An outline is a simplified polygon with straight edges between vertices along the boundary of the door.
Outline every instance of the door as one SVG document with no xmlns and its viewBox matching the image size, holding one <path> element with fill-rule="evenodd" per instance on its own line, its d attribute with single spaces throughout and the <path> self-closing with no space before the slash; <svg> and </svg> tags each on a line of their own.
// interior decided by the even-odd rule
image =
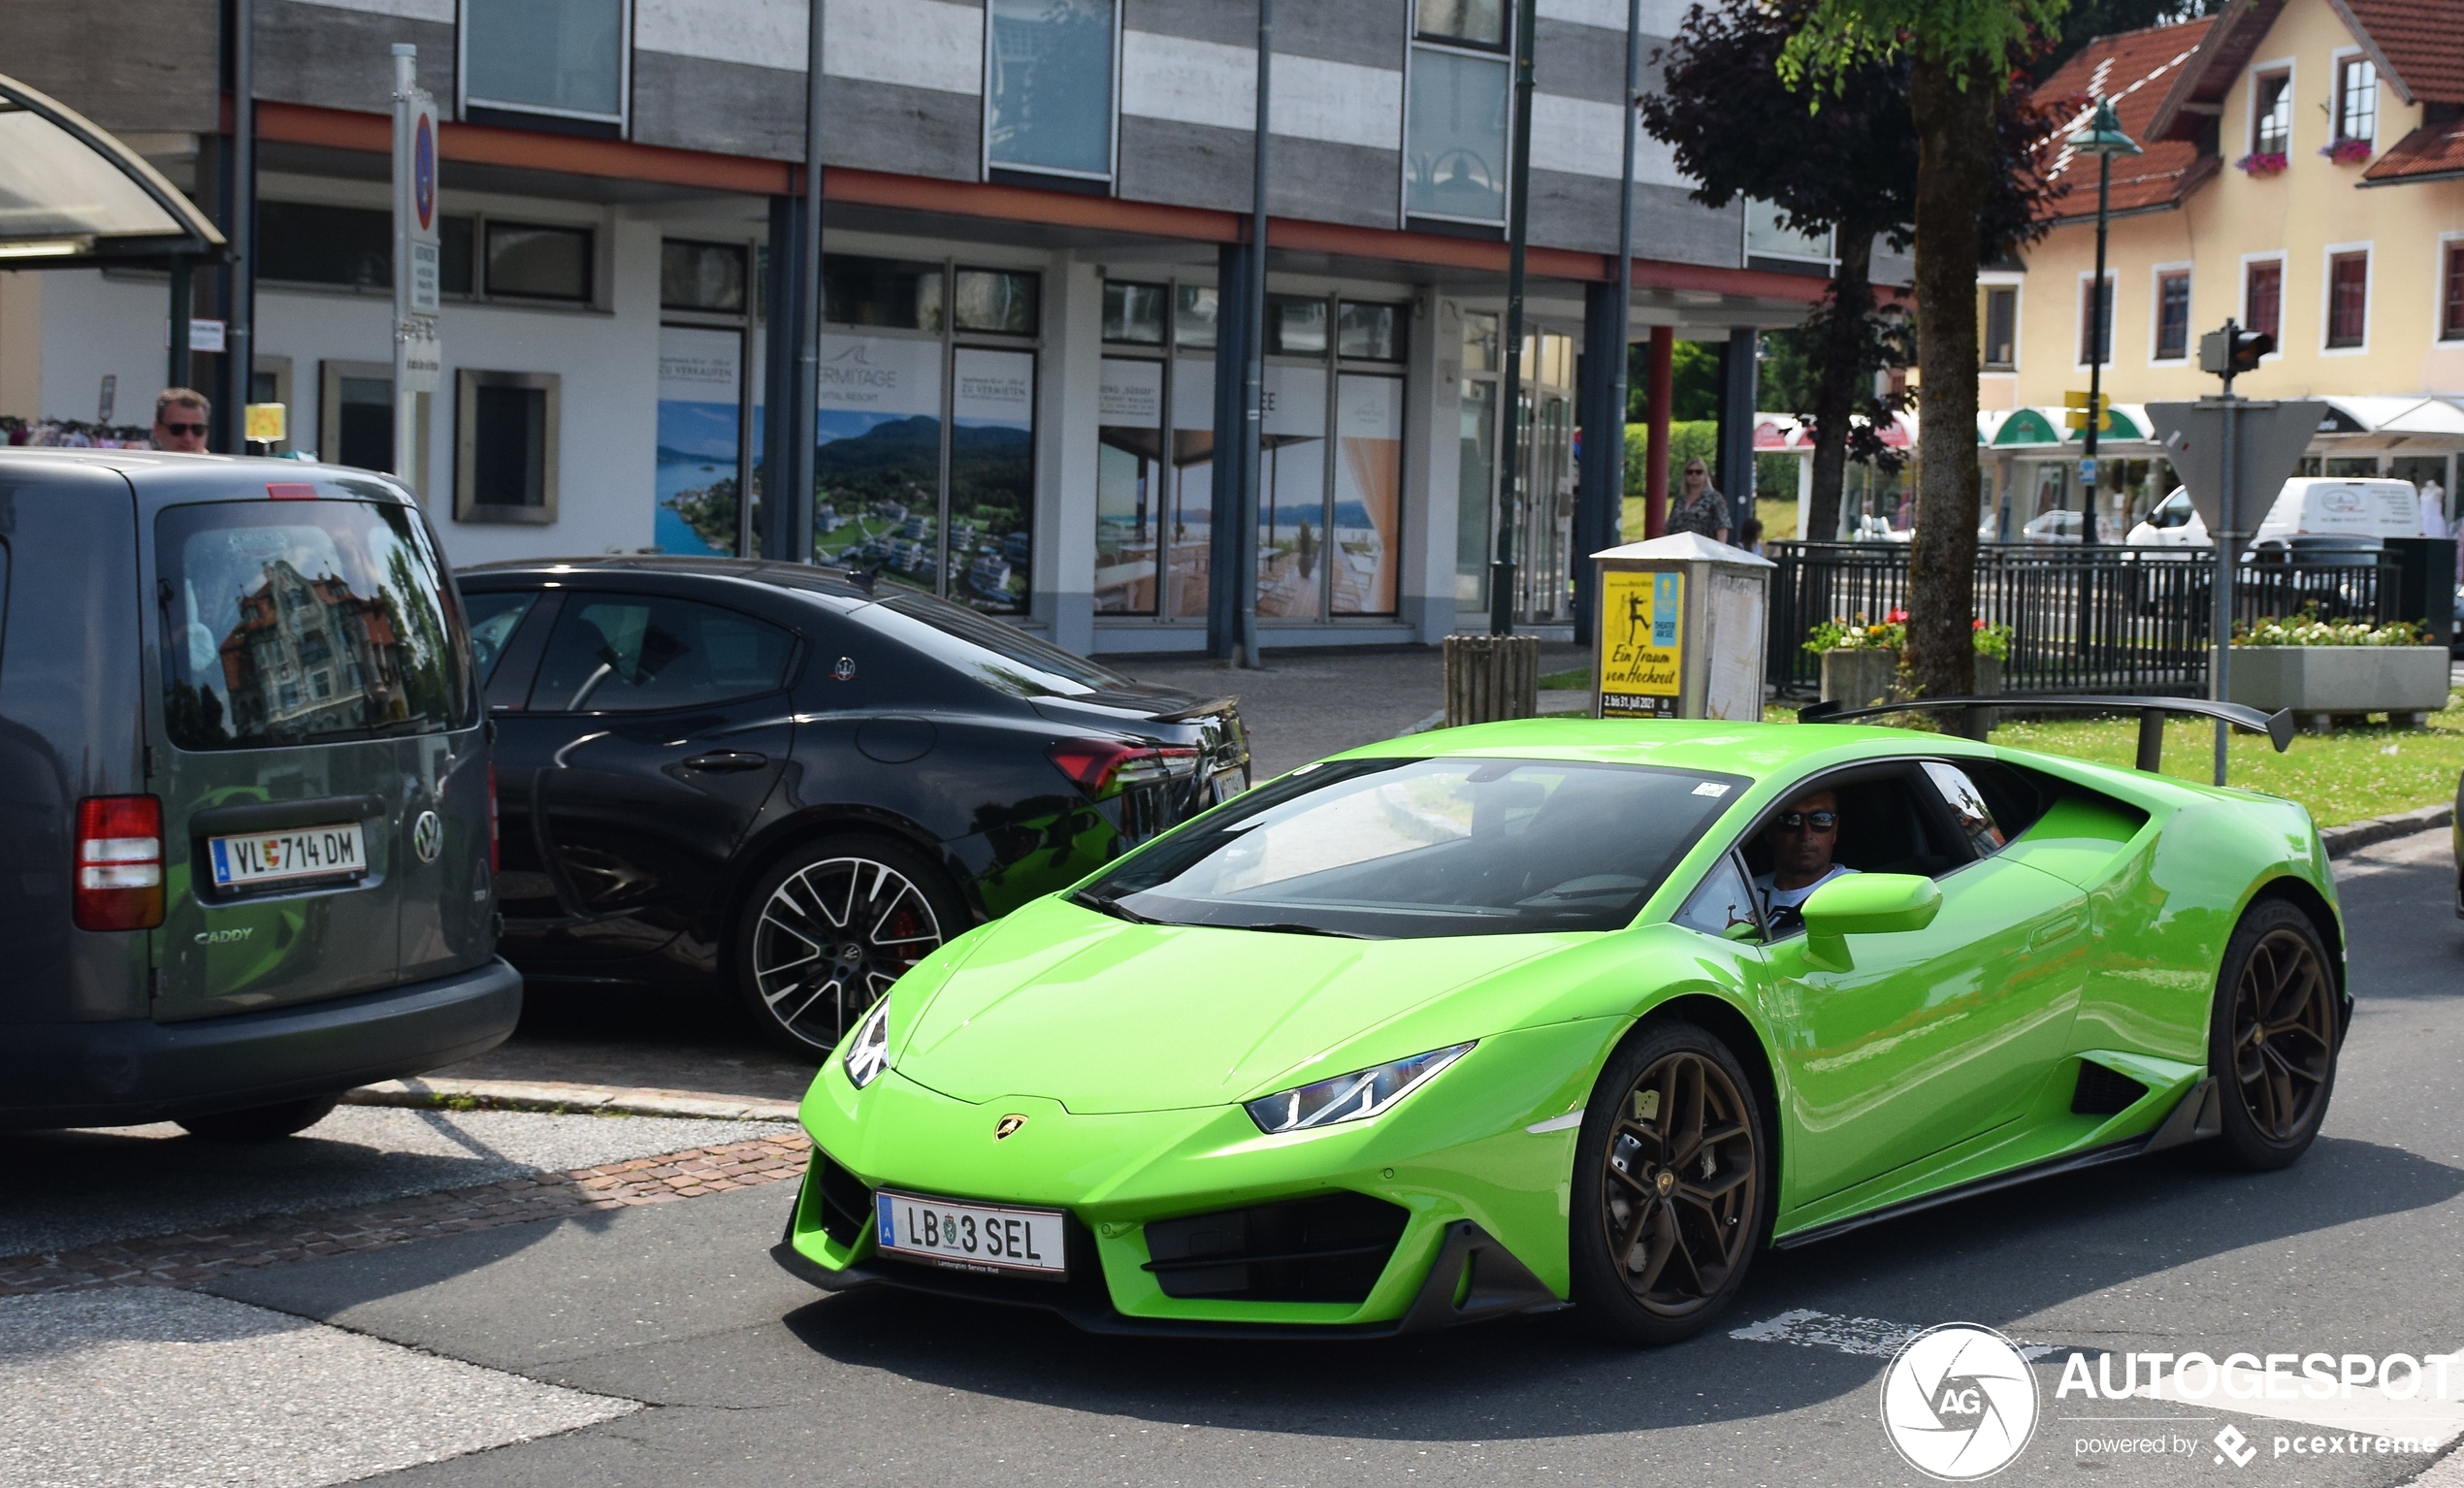
<svg viewBox="0 0 2464 1488">
<path fill-rule="evenodd" d="M 258 499 L 175 505 L 159 513 L 154 534 L 161 659 L 159 789 L 165 809 L 165 921 L 157 935 L 156 1018 L 180 1019 L 241 1012 L 384 987 L 404 979 L 404 917 L 411 895 L 442 893 L 442 878 L 421 872 L 411 834 L 442 799 L 439 826 L 463 816 L 471 760 L 484 760 L 460 622 L 442 596 L 442 569 L 415 509 L 389 501 Z M 421 919 L 422 961 L 483 953 L 487 885 L 464 879 L 450 926 L 441 912 Z M 439 831 L 423 841 L 439 862 L 470 847 L 466 835 Z"/>
<path fill-rule="evenodd" d="M 1767 951 L 1772 1001 L 1786 1026 L 1781 1042 L 1799 1131 L 1790 1207 L 1828 1196 L 1950 1148 L 2014 1117 L 2065 1050 L 2085 975 L 2089 915 L 2081 890 L 1997 854 L 2002 840 L 1980 794 L 1955 765 L 1936 762 L 1837 788 L 1840 863 L 1863 870 L 1923 873 L 1938 881 L 1943 904 L 1926 930 L 1848 937 L 1853 968 L 1840 969 L 1813 960 L 1800 926 L 1776 938 Z"/>
<path fill-rule="evenodd" d="M 501 800 L 504 800 L 507 943 L 528 961 L 598 961 L 657 952 L 708 915 L 730 858 L 786 768 L 794 726 L 786 686 L 796 644 L 787 630 L 730 609 L 666 596 L 584 591 L 567 596 L 553 614 L 538 613 L 516 633 L 512 647 L 522 649 L 536 625 L 544 642 L 524 708 L 498 710 Z"/>
</svg>

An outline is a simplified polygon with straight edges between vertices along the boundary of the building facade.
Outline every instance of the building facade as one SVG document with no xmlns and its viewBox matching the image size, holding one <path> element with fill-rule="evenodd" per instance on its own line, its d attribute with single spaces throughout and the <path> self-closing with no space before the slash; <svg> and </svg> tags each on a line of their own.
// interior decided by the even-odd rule
<svg viewBox="0 0 2464 1488">
<path fill-rule="evenodd" d="M 812 548 L 1099 653 L 1198 649 L 1215 590 L 1213 458 L 1224 374 L 1219 288 L 1247 258 L 1257 32 L 1250 6 L 1163 0 L 253 0 L 255 261 L 198 275 L 200 316 L 254 287 L 254 359 L 246 378 L 201 353 L 192 378 L 289 408 L 289 445 L 326 460 L 391 469 L 390 48 L 408 43 L 439 109 L 442 383 L 419 416 L 419 480 L 453 562 L 628 551 L 759 552 L 768 410 L 793 384 L 768 322 L 802 178 L 809 16 L 823 19 L 824 294 Z M 1626 6 L 1619 0 L 1542 0 L 1534 40 L 1530 333 L 1519 410 L 1501 392 L 1512 12 L 1507 0 L 1332 0 L 1281 8 L 1273 55 L 1265 447 L 1253 584 L 1264 645 L 1430 642 L 1488 606 L 1489 552 L 1503 509 L 1518 533 L 1517 611 L 1536 624 L 1565 619 L 1573 566 L 1577 408 L 1609 369 L 1576 352 L 1664 334 L 1734 344 L 1800 318 L 1823 285 L 1820 253 L 1744 209 L 1703 210 L 1654 141 L 1637 150 L 1633 315 L 1603 326 L 1617 239 Z M 119 133 L 223 221 L 248 199 L 229 171 L 235 4 L 207 0 L 0 1 L 13 47 L 6 70 Z M 163 377 L 165 275 L 0 272 L 0 414 L 143 424 Z M 1646 51 L 1680 23 L 1677 0 L 1646 0 Z M 1507 418 L 1524 430 L 1517 470 L 1497 468 Z"/>
<path fill-rule="evenodd" d="M 2087 391 L 2091 349 L 2104 340 L 2102 386 L 2118 408 L 2102 455 L 2100 525 L 2113 535 L 2171 489 L 2141 404 L 2211 395 L 2220 383 L 2197 367 L 2198 337 L 2230 319 L 2274 336 L 2278 349 L 2235 385 L 2245 397 L 2323 397 L 2332 408 L 2308 460 L 2309 474 L 2394 474 L 2454 493 L 2456 453 L 2464 446 L 2464 5 L 2454 0 L 2256 0 L 2183 24 L 2097 39 L 2046 83 L 2045 98 L 2108 99 L 2145 153 L 2114 159 L 2105 290 L 2097 294 L 2094 271 L 2095 161 L 2048 143 L 2055 178 L 2069 185 L 2051 232 L 2017 263 L 1982 275 L 1984 429 L 2006 526 L 2079 506 L 2079 436 L 2062 431 L 2063 394 Z"/>
</svg>

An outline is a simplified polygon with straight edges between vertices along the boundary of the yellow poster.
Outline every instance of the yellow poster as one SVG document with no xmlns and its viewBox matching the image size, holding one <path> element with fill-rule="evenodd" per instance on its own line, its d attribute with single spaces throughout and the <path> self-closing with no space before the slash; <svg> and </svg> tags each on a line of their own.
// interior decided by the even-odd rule
<svg viewBox="0 0 2464 1488">
<path fill-rule="evenodd" d="M 1607 571 L 1603 574 L 1600 683 L 1604 717 L 1676 717 L 1678 712 L 1684 638 L 1680 631 L 1683 576 L 1677 572 Z"/>
</svg>

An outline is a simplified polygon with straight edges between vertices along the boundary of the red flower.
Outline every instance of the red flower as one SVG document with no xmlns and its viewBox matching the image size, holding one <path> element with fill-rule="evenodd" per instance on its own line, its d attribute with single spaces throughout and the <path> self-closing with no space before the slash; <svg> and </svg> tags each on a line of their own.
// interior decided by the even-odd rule
<svg viewBox="0 0 2464 1488">
<path fill-rule="evenodd" d="M 1980 618 L 1972 620 L 1972 630 L 1981 630 L 1985 628 L 1986 622 Z"/>
<path fill-rule="evenodd" d="M 1886 615 L 1885 620 L 1887 624 L 1902 624 L 1906 622 L 1908 617 L 1908 612 L 1904 608 L 1893 610 Z"/>
</svg>

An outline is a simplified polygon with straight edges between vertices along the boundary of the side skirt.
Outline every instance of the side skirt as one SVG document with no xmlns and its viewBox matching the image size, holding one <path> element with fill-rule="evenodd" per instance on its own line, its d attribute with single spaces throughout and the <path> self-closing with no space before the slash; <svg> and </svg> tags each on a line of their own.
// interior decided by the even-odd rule
<svg viewBox="0 0 2464 1488">
<path fill-rule="evenodd" d="M 2190 1087 L 2156 1130 L 2142 1136 L 1985 1177 L 1786 1236 L 1771 1243 L 1774 1249 L 1790 1249 L 1841 1236 L 1858 1229 L 2042 1179 L 2159 1151 L 2216 1136 L 2221 1132 L 2220 1096 L 2213 1076 Z"/>
</svg>

